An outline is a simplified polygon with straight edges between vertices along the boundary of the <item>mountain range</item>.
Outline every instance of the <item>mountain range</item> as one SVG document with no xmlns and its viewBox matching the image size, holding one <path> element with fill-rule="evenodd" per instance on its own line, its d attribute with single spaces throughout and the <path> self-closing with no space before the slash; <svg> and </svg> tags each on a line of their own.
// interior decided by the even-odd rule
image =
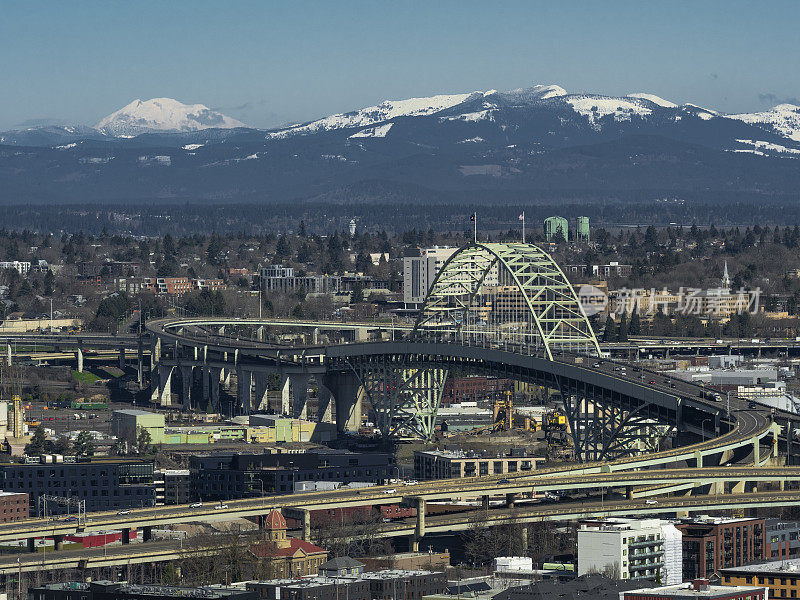
<svg viewBox="0 0 800 600">
<path fill-rule="evenodd" d="M 800 180 L 800 107 L 785 103 L 763 112 L 730 115 L 692 104 L 678 104 L 649 93 L 633 93 L 621 97 L 569 92 L 554 84 L 502 92 L 494 90 L 398 100 L 268 131 L 252 128 L 202 104 L 186 105 L 168 98 L 137 100 L 101 119 L 95 127 L 51 125 L 0 132 L 0 202 L 155 202 L 167 200 L 219 202 L 300 200 L 439 202 L 479 201 L 492 202 L 567 199 L 589 201 L 638 201 L 665 197 L 693 200 L 723 201 L 727 198 L 796 201 Z"/>
</svg>

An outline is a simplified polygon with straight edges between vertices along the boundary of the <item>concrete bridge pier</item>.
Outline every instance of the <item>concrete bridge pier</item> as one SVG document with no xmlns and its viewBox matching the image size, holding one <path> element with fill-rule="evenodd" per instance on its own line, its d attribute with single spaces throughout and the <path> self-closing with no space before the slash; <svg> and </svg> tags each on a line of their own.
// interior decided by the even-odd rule
<svg viewBox="0 0 800 600">
<path fill-rule="evenodd" d="M 237 367 L 237 405 L 241 415 L 250 415 L 252 399 L 251 397 L 252 387 L 252 372 L 241 367 Z"/>
<path fill-rule="evenodd" d="M 318 383 L 318 404 L 317 421 L 321 423 L 332 423 L 332 395 L 330 390 L 320 383 Z"/>
<path fill-rule="evenodd" d="M 292 417 L 300 419 L 307 419 L 307 394 L 309 374 L 292 374 L 290 377 L 293 404 Z"/>
<path fill-rule="evenodd" d="M 263 326 L 259 326 L 256 330 L 256 337 L 257 341 L 262 342 L 263 342 L 264 338 L 264 328 Z"/>
<path fill-rule="evenodd" d="M 131 528 L 123 528 L 122 530 L 121 543 L 125 545 L 129 544 L 130 542 L 130 538 Z"/>
<path fill-rule="evenodd" d="M 201 409 L 205 410 L 208 405 L 210 397 L 210 379 L 211 373 L 209 367 L 205 366 L 200 366 L 199 370 L 201 378 L 201 393 L 202 395 L 201 400 L 202 404 Z"/>
<path fill-rule="evenodd" d="M 76 352 L 77 372 L 82 373 L 83 371 L 84 363 L 83 358 L 83 352 L 81 348 L 76 348 Z"/>
<path fill-rule="evenodd" d="M 506 506 L 509 508 L 513 508 L 515 505 L 517 494 L 512 492 L 506 494 Z"/>
<path fill-rule="evenodd" d="M 158 401 L 161 406 L 171 406 L 172 402 L 171 381 L 174 367 L 165 365 L 159 365 L 158 370 L 159 375 L 158 380 Z"/>
<path fill-rule="evenodd" d="M 126 369 L 125 368 L 126 358 L 125 353 L 125 349 L 126 348 L 122 347 L 119 350 L 119 368 L 122 370 Z"/>
<path fill-rule="evenodd" d="M 363 391 L 359 381 L 355 374 L 349 373 L 326 377 L 324 385 L 331 391 L 335 399 L 336 419 L 337 431 L 341 433 L 357 430 L 361 424 Z"/>
<path fill-rule="evenodd" d="M 11 344 L 8 344 L 7 347 L 6 361 L 6 365 L 10 367 L 12 364 L 12 349 Z"/>
</svg>

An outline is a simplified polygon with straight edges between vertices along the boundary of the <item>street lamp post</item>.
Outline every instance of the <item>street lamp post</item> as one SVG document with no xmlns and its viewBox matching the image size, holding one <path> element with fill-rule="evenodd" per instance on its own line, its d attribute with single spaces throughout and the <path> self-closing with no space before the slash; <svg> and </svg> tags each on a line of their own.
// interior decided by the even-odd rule
<svg viewBox="0 0 800 600">
<path fill-rule="evenodd" d="M 705 422 L 711 422 L 713 418 L 706 418 L 701 422 L 702 436 L 704 442 L 706 438 L 705 433 Z"/>
</svg>

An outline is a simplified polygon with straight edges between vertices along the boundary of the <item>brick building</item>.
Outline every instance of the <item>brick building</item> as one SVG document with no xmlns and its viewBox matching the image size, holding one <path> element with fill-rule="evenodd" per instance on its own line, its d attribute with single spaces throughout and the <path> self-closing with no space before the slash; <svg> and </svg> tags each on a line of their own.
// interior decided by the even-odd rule
<svg viewBox="0 0 800 600">
<path fill-rule="evenodd" d="M 264 518 L 264 527 L 266 534 L 266 539 L 250 547 L 251 553 L 261 561 L 269 564 L 273 572 L 280 578 L 316 575 L 319 569 L 328 559 L 328 551 L 302 539 L 286 537 L 287 522 L 278 510 L 273 510 Z"/>
<path fill-rule="evenodd" d="M 16 521 L 28 518 L 29 514 L 29 497 L 27 493 L 21 493 L 0 491 L 0 522 L 4 523 L 9 522 Z"/>
<path fill-rule="evenodd" d="M 674 525 L 683 533 L 683 579 L 688 580 L 708 577 L 723 568 L 740 566 L 764 558 L 764 519 L 754 518 L 727 519 L 723 518 L 701 517 Z"/>
</svg>

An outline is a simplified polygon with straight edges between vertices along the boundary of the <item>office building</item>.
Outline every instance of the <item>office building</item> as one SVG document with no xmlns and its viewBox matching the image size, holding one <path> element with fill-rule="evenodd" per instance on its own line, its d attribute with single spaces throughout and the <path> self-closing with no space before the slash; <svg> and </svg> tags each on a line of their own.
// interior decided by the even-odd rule
<svg viewBox="0 0 800 600">
<path fill-rule="evenodd" d="M 432 247 L 432 248 L 412 250 L 410 254 L 403 258 L 403 301 L 407 308 L 413 308 L 423 303 L 429 288 L 444 263 L 456 252 L 458 248 L 442 247 Z"/>
<path fill-rule="evenodd" d="M 179 587 L 152 585 L 139 585 L 106 581 L 98 581 L 90 583 L 78 582 L 55 583 L 28 589 L 28 600 L 175 600 L 189 598 L 201 598 L 205 600 L 257 600 L 258 596 L 255 592 L 240 588 L 228 588 L 220 586 L 214 586 L 198 588 Z"/>
<path fill-rule="evenodd" d="M 709 577 L 724 567 L 733 567 L 749 563 L 763 558 L 764 528 L 764 519 L 754 518 L 722 518 L 706 516 L 701 516 L 695 519 L 685 520 L 675 525 L 683 534 L 683 579 L 688 580 Z"/>
<path fill-rule="evenodd" d="M 536 463 L 544 459 L 529 456 L 524 449 L 512 449 L 509 453 L 497 455 L 460 450 L 456 451 L 444 450 L 420 451 L 414 451 L 414 475 L 417 480 L 446 479 L 453 479 L 489 475 L 525 472 L 535 470 Z"/>
<path fill-rule="evenodd" d="M 133 459 L 99 459 L 77 462 L 74 457 L 64 457 L 65 462 L 56 462 L 26 464 L 18 463 L 0 463 L 0 487 L 7 492 L 28 493 L 31 508 L 36 507 L 39 496 L 44 494 L 85 500 L 87 511 L 107 510 L 153 506 L 155 502 L 154 471 L 153 461 Z M 48 512 L 55 514 L 66 513 L 68 507 L 48 504 Z"/>
<path fill-rule="evenodd" d="M 383 483 L 390 475 L 393 464 L 391 456 L 385 453 L 356 453 L 344 450 L 333 450 L 325 448 L 317 448 L 301 453 L 253 454 L 222 453 L 190 457 L 190 468 L 193 474 L 194 493 L 202 500 L 253 497 L 265 494 L 293 493 L 297 482 L 327 481 L 344 483 L 359 482 Z"/>
<path fill-rule="evenodd" d="M 631 519 L 582 520 L 578 533 L 578 576 L 596 571 L 607 574 L 612 577 L 631 580 L 647 579 L 660 581 L 670 585 L 680 583 L 682 579 L 681 558 L 681 533 L 672 524 L 656 519 L 635 520 Z"/>
<path fill-rule="evenodd" d="M 710 585 L 708 579 L 699 579 L 691 582 L 652 588 L 631 590 L 620 594 L 620 600 L 768 600 L 768 590 L 762 587 Z"/>
<path fill-rule="evenodd" d="M 720 583 L 725 586 L 763 586 L 769 589 L 769 598 L 800 598 L 800 559 L 790 559 L 757 564 L 745 565 L 719 569 Z"/>
<path fill-rule="evenodd" d="M 157 505 L 170 505 L 185 504 L 195 500 L 195 496 L 193 492 L 191 472 L 189 469 L 162 469 L 154 472 L 154 482 Z"/>
</svg>

